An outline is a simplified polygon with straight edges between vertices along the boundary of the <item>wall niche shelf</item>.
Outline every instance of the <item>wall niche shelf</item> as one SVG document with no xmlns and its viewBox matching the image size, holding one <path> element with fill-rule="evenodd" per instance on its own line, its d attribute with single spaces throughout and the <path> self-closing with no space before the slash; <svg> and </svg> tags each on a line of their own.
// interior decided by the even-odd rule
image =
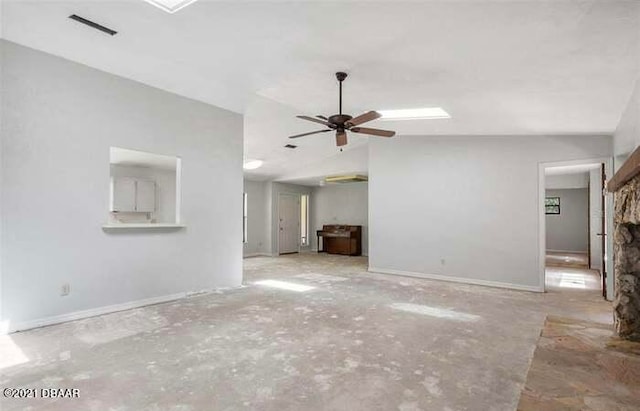
<svg viewBox="0 0 640 411">
<path fill-rule="evenodd" d="M 160 223 L 118 223 L 114 224 L 106 224 L 102 225 L 102 229 L 137 229 L 160 228 L 164 228 L 179 229 L 186 228 L 186 226 L 182 224 Z"/>
</svg>

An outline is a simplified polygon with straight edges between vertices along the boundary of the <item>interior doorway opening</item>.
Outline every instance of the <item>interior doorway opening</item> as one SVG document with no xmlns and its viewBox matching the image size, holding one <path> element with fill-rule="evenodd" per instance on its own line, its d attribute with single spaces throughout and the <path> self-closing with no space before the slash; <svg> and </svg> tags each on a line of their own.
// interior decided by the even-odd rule
<svg viewBox="0 0 640 411">
<path fill-rule="evenodd" d="M 608 233 L 612 232 L 611 199 L 604 190 L 606 178 L 610 171 L 611 162 L 608 158 L 582 161 L 540 164 L 540 261 L 541 281 L 546 291 L 562 292 L 572 290 L 598 291 L 606 300 L 613 297 L 612 265 L 608 258 L 612 251 Z"/>
</svg>

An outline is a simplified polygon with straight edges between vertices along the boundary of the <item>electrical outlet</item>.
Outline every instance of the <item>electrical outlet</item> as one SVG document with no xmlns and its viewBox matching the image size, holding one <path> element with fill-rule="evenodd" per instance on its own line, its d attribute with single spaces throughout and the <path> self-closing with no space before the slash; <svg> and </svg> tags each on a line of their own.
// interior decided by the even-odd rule
<svg viewBox="0 0 640 411">
<path fill-rule="evenodd" d="M 67 283 L 66 283 L 62 285 L 60 293 L 61 296 L 67 296 L 70 292 L 70 285 Z"/>
</svg>

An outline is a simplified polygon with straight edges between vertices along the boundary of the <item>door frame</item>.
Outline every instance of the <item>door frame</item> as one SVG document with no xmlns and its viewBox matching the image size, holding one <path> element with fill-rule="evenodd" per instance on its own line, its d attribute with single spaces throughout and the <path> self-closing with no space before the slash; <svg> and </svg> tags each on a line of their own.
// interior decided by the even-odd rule
<svg viewBox="0 0 640 411">
<path fill-rule="evenodd" d="M 578 160 L 561 161 L 549 162 L 538 162 L 538 236 L 539 286 L 541 291 L 545 293 L 546 241 L 546 220 L 544 203 L 546 182 L 545 169 L 553 167 L 581 165 L 599 163 L 604 164 L 604 169 L 608 181 L 613 175 L 613 157 L 600 157 Z M 607 294 L 606 299 L 610 301 L 613 299 L 614 285 L 613 244 L 612 238 L 613 234 L 613 195 L 607 192 L 605 196 L 605 220 L 607 236 L 605 240 L 605 246 L 603 250 L 605 255 L 605 264 L 603 268 L 607 275 L 606 288 Z"/>
<path fill-rule="evenodd" d="M 298 200 L 298 204 L 299 204 L 301 193 L 289 192 L 279 192 L 278 194 L 277 211 L 276 216 L 278 220 L 277 223 L 277 234 L 276 238 L 277 246 L 277 255 L 281 255 L 280 240 L 280 208 L 281 196 L 287 196 L 296 197 Z M 297 210 L 298 232 L 300 227 L 300 210 L 298 206 Z M 299 254 L 301 247 L 300 240 L 298 237 L 297 246 L 297 251 Z"/>
</svg>

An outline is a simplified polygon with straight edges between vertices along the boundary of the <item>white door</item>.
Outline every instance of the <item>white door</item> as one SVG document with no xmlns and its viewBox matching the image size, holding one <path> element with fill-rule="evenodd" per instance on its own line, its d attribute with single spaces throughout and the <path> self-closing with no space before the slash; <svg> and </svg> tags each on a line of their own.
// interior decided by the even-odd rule
<svg viewBox="0 0 640 411">
<path fill-rule="evenodd" d="M 300 199 L 299 195 L 281 193 L 279 196 L 278 206 L 279 222 L 279 254 L 294 253 L 299 251 L 300 229 L 300 203 Z"/>
</svg>

